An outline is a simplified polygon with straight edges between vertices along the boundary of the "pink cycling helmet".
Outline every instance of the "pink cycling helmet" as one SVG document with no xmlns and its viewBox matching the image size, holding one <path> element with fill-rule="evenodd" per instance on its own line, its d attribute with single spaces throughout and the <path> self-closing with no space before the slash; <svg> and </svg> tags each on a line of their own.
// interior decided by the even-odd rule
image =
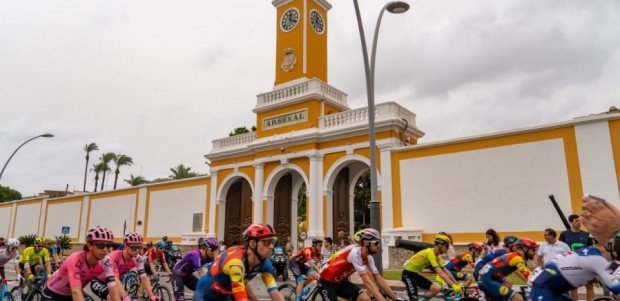
<svg viewBox="0 0 620 301">
<path fill-rule="evenodd" d="M 143 237 L 141 234 L 134 232 L 133 232 L 126 234 L 124 237 L 124 243 L 129 245 L 134 244 L 142 244 L 143 242 Z"/>
<path fill-rule="evenodd" d="M 88 229 L 87 237 L 87 241 L 90 242 L 112 242 L 114 238 L 112 231 L 108 229 L 103 227 L 98 226 L 89 230 Z"/>
</svg>

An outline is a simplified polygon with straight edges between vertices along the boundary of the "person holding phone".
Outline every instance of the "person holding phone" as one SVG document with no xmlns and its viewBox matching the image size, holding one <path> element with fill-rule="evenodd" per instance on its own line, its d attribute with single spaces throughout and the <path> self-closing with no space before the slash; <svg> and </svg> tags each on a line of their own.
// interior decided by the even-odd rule
<svg viewBox="0 0 620 301">
<path fill-rule="evenodd" d="M 481 257 L 483 257 L 490 253 L 492 253 L 503 248 L 500 245 L 500 238 L 498 234 L 494 229 L 491 228 L 486 231 L 486 239 L 484 243 L 483 244 L 483 251 L 481 255 Z"/>
</svg>

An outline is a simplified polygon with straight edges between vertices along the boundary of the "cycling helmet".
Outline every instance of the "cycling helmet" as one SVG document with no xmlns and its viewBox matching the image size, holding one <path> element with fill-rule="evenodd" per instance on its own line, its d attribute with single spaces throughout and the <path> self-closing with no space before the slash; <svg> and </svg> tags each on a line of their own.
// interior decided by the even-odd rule
<svg viewBox="0 0 620 301">
<path fill-rule="evenodd" d="M 44 243 L 47 244 L 51 244 L 56 242 L 55 238 L 51 237 L 48 237 L 44 239 Z"/>
<path fill-rule="evenodd" d="M 13 238 L 9 238 L 7 242 L 7 246 L 12 247 L 17 247 L 15 248 L 19 247 L 20 244 L 18 240 Z"/>
<path fill-rule="evenodd" d="M 112 231 L 108 229 L 103 227 L 98 226 L 96 227 L 88 230 L 87 235 L 87 242 L 112 242 L 114 238 L 113 235 Z"/>
<path fill-rule="evenodd" d="M 364 240 L 375 241 L 377 241 L 381 240 L 381 234 L 376 229 L 371 228 L 367 228 L 357 232 L 356 235 L 357 237 L 359 233 L 359 240 L 355 240 L 360 242 Z"/>
<path fill-rule="evenodd" d="M 312 238 L 312 243 L 313 245 L 317 244 L 321 244 L 324 242 L 320 239 L 314 238 L 313 240 Z"/>
<path fill-rule="evenodd" d="M 470 252 L 478 251 L 482 251 L 482 249 L 483 249 L 481 245 L 477 243 L 473 243 L 473 242 L 469 244 L 468 243 L 468 248 Z"/>
<path fill-rule="evenodd" d="M 165 244 L 162 240 L 158 240 L 155 244 L 156 247 L 162 249 L 164 249 L 166 245 Z"/>
<path fill-rule="evenodd" d="M 124 243 L 129 245 L 132 244 L 142 244 L 143 242 L 143 236 L 140 234 L 135 232 L 131 232 L 131 233 L 126 234 L 123 241 Z"/>
<path fill-rule="evenodd" d="M 436 235 L 434 240 L 434 244 L 450 244 L 451 240 L 450 239 L 447 235 L 439 234 L 437 235 Z"/>
<path fill-rule="evenodd" d="M 219 245 L 218 241 L 213 237 L 209 237 L 203 241 L 203 246 L 204 246 L 214 251 L 218 249 Z"/>
<path fill-rule="evenodd" d="M 43 244 L 44 242 L 43 238 L 39 237 L 36 237 L 34 241 L 36 245 L 37 244 Z"/>
<path fill-rule="evenodd" d="M 503 241 L 505 247 L 508 247 L 514 244 L 518 239 L 517 237 L 513 236 L 506 236 Z"/>
<path fill-rule="evenodd" d="M 526 256 L 527 257 L 531 259 L 529 255 L 527 254 L 530 249 L 534 249 L 538 247 L 538 244 L 534 241 L 532 239 L 526 238 L 522 238 L 516 241 L 515 241 L 514 245 L 520 247 L 524 252 Z"/>
<path fill-rule="evenodd" d="M 163 236 L 162 239 L 163 241 L 167 241 L 168 239 L 168 237 L 167 236 Z"/>
<path fill-rule="evenodd" d="M 253 224 L 248 227 L 244 232 L 243 234 L 243 238 L 246 242 L 252 239 L 259 239 L 273 237 L 277 234 L 276 233 L 275 230 L 269 225 L 260 223 L 262 224 Z"/>
</svg>

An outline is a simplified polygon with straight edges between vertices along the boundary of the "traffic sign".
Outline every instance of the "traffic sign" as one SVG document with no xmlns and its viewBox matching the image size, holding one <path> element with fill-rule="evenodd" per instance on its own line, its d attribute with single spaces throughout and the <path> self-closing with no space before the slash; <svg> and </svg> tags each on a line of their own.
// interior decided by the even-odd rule
<svg viewBox="0 0 620 301">
<path fill-rule="evenodd" d="M 62 228 L 61 233 L 67 235 L 65 234 L 69 234 L 70 231 L 70 227 L 68 226 L 62 226 Z"/>
<path fill-rule="evenodd" d="M 307 237 L 307 233 L 303 231 L 301 232 L 300 232 L 299 236 L 301 240 L 305 240 Z"/>
</svg>

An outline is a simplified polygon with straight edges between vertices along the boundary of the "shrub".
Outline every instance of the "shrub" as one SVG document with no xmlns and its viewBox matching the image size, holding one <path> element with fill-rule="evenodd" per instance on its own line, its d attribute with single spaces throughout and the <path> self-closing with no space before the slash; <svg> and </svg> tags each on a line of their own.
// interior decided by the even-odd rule
<svg viewBox="0 0 620 301">
<path fill-rule="evenodd" d="M 32 234 L 28 235 L 20 236 L 18 239 L 21 245 L 25 246 L 26 247 L 33 246 L 36 238 L 37 238 L 37 235 L 35 234 Z"/>
<path fill-rule="evenodd" d="M 70 243 L 71 239 L 71 238 L 66 235 L 61 235 L 63 236 L 55 236 L 55 239 L 56 237 L 58 247 L 64 250 L 65 249 L 71 249 Z"/>
</svg>

